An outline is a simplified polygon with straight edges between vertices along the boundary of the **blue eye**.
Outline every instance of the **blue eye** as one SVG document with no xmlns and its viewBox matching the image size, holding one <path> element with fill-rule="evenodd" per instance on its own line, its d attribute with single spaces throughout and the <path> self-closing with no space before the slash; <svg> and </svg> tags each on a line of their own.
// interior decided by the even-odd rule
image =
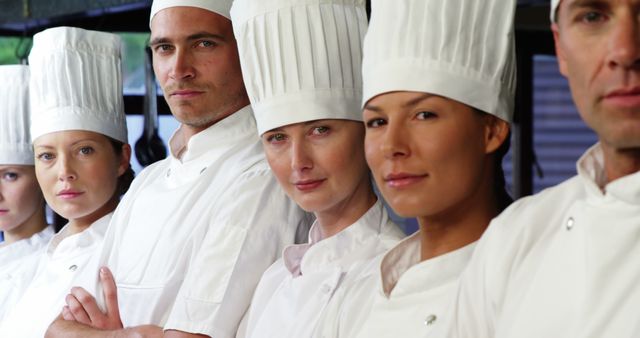
<svg viewBox="0 0 640 338">
<path fill-rule="evenodd" d="M 582 21 L 589 23 L 593 23 L 601 21 L 604 19 L 604 15 L 601 13 L 593 11 L 590 11 L 582 15 Z"/>
<path fill-rule="evenodd" d="M 37 155 L 37 159 L 44 162 L 50 161 L 54 159 L 54 155 L 50 153 L 42 153 Z"/>
<path fill-rule="evenodd" d="M 377 128 L 387 124 L 387 121 L 381 118 L 373 118 L 375 119 L 371 119 L 366 122 L 366 127 L 369 128 Z"/>
<path fill-rule="evenodd" d="M 199 44 L 202 47 L 213 47 L 217 45 L 215 42 L 206 40 L 202 40 L 204 41 L 200 41 Z"/>
</svg>

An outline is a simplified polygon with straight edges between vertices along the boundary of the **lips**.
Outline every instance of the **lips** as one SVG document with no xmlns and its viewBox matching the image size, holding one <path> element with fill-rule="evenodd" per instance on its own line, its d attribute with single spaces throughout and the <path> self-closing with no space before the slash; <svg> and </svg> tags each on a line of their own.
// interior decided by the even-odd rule
<svg viewBox="0 0 640 338">
<path fill-rule="evenodd" d="M 324 183 L 325 179 L 312 179 L 308 180 L 304 180 L 295 182 L 294 185 L 299 191 L 304 191 L 302 192 L 310 191 L 314 190 L 321 186 Z"/>
<path fill-rule="evenodd" d="M 57 193 L 56 196 L 57 196 L 62 199 L 66 199 L 67 200 L 76 198 L 81 195 L 85 193 L 84 192 L 70 189 L 66 189 Z"/>
<path fill-rule="evenodd" d="M 204 92 L 203 91 L 187 89 L 181 89 L 183 90 L 178 90 L 171 92 L 170 96 L 173 97 L 181 99 L 187 99 L 196 97 L 202 94 Z"/>
<path fill-rule="evenodd" d="M 9 213 L 9 210 L 5 209 L 0 209 L 0 216 L 4 215 Z"/>
<path fill-rule="evenodd" d="M 429 175 L 423 174 L 416 174 L 404 173 L 400 172 L 398 173 L 392 173 L 384 176 L 384 181 L 388 187 L 393 188 L 404 188 L 412 186 L 418 183 Z"/>
<path fill-rule="evenodd" d="M 635 87 L 621 88 L 608 92 L 604 97 L 604 102 L 610 105 L 621 108 L 640 108 L 640 86 Z"/>
</svg>

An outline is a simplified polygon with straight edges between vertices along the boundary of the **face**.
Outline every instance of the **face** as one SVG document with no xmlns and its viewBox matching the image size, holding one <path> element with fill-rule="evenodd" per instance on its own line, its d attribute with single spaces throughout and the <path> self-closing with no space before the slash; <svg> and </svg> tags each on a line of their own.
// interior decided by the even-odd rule
<svg viewBox="0 0 640 338">
<path fill-rule="evenodd" d="M 36 159 L 35 165 L 37 178 L 49 206 L 57 213 L 70 220 L 87 220 L 91 223 L 111 211 L 103 209 L 116 199 L 116 189 L 119 176 L 123 174 L 128 167 L 130 152 L 130 148 L 125 145 L 121 156 L 117 155 L 109 139 L 102 134 L 86 131 L 63 131 L 46 134 L 39 137 L 34 141 L 34 148 Z"/>
<path fill-rule="evenodd" d="M 363 113 L 366 126 L 365 151 L 367 161 L 373 173 L 376 182 L 385 199 L 398 215 L 405 217 L 425 217 L 437 215 L 452 209 L 473 197 L 487 177 L 489 154 L 497 149 L 508 133 L 507 123 L 491 124 L 492 115 L 480 113 L 461 103 L 438 96 L 415 92 L 391 92 L 374 97 L 366 105 Z"/>
<path fill-rule="evenodd" d="M 34 166 L 6 165 L 0 165 L 0 231 L 4 232 L 14 230 L 23 224 L 39 210 L 44 207 L 44 201 L 36 178 Z"/>
<path fill-rule="evenodd" d="M 242 79 L 236 42 L 234 37 L 230 20 L 206 10 L 190 7 L 174 7 L 165 9 L 156 14 L 151 23 L 150 45 L 153 52 L 153 64 L 155 73 L 174 116 L 183 124 L 198 130 L 204 129 L 248 104 L 246 93 Z"/>
<path fill-rule="evenodd" d="M 640 15 L 640 0 L 600 0 L 596 1 L 578 0 L 563 0 L 558 8 L 557 23 L 552 25 L 561 74 L 568 78 L 574 101 L 583 119 L 598 135 L 603 145 L 615 149 L 636 149 L 640 147 L 640 23 L 637 19 Z"/>
<path fill-rule="evenodd" d="M 329 211 L 349 201 L 361 187 L 369 187 L 369 177 L 363 149 L 364 129 L 362 122 L 343 120 L 319 120 L 310 122 L 293 124 L 266 132 L 262 137 L 264 149 L 269 163 L 279 182 L 290 197 L 302 208 L 310 212 L 317 212 Z"/>
</svg>

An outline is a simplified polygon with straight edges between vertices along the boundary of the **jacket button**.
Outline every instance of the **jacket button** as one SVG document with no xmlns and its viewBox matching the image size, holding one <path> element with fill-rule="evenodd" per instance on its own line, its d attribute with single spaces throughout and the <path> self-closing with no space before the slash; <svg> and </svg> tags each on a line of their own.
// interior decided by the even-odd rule
<svg viewBox="0 0 640 338">
<path fill-rule="evenodd" d="M 436 321 L 437 320 L 437 316 L 432 314 L 425 318 L 424 324 L 428 326 L 429 326 L 433 325 Z"/>
<path fill-rule="evenodd" d="M 171 176 L 171 169 L 168 169 L 166 175 L 167 178 Z"/>
<path fill-rule="evenodd" d="M 567 219 L 566 227 L 567 231 L 571 231 L 575 223 L 574 219 L 572 218 L 574 217 L 569 217 L 568 221 Z"/>
</svg>

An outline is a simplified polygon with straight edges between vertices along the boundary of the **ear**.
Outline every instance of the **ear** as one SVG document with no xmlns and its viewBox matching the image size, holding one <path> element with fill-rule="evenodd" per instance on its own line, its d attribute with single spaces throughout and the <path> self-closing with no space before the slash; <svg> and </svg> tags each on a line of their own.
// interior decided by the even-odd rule
<svg viewBox="0 0 640 338">
<path fill-rule="evenodd" d="M 128 144 L 123 144 L 122 147 L 122 152 L 119 161 L 118 172 L 118 176 L 120 176 L 124 174 L 130 166 L 131 152 L 132 154 L 131 146 Z"/>
<path fill-rule="evenodd" d="M 499 118 L 489 114 L 486 114 L 487 121 L 485 131 L 485 154 L 489 154 L 495 152 L 504 142 L 508 142 L 507 137 L 510 129 L 509 124 L 505 121 Z"/>
<path fill-rule="evenodd" d="M 551 27 L 553 34 L 555 49 L 556 54 L 558 62 L 560 72 L 563 76 L 567 77 L 567 67 L 566 62 L 565 55 L 560 39 L 560 31 L 559 27 L 557 23 L 552 23 Z"/>
</svg>

